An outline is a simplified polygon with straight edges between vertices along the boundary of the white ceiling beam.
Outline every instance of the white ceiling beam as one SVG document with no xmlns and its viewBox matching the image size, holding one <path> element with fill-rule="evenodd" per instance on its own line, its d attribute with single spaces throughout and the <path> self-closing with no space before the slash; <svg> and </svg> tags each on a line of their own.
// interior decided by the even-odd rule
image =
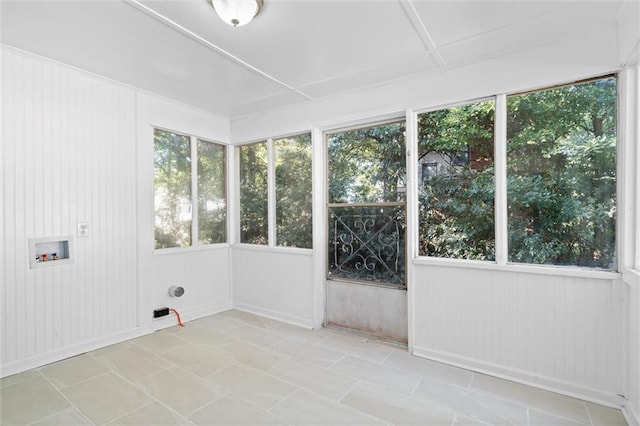
<svg viewBox="0 0 640 426">
<path fill-rule="evenodd" d="M 423 22 L 414 5 L 412 0 L 398 0 L 405 14 L 411 23 L 414 29 L 429 53 L 440 68 L 445 68 L 447 65 L 445 61 L 441 55 L 430 34 Z"/>
<path fill-rule="evenodd" d="M 241 59 L 199 35 L 158 12 L 136 0 L 121 0 L 126 3 L 147 14 L 162 23 L 180 32 L 195 41 L 220 54 L 239 65 L 285 88 L 298 94 L 306 99 L 311 100 L 313 98 L 300 90 L 276 78 Z"/>
</svg>

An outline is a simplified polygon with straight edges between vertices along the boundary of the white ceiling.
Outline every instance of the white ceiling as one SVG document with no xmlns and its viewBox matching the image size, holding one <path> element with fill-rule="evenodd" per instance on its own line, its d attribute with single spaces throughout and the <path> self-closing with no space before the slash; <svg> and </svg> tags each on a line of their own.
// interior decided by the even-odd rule
<svg viewBox="0 0 640 426">
<path fill-rule="evenodd" d="M 412 74 L 438 72 L 470 63 L 529 49 L 569 37 L 575 37 L 615 25 L 624 0 L 583 1 L 467 0 L 266 0 L 262 12 L 247 26 L 234 28 L 222 22 L 206 0 L 82 0 L 70 1 L 48 0 L 2 0 L 2 43 L 47 57 L 229 117 L 328 96 L 339 92 L 377 85 Z"/>
</svg>

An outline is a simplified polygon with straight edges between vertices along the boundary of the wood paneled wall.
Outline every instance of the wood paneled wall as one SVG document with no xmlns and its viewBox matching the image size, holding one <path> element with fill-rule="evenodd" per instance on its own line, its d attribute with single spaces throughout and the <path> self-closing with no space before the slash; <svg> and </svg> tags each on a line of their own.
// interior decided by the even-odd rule
<svg viewBox="0 0 640 426">
<path fill-rule="evenodd" d="M 3 322 L 1 362 L 5 370 L 20 369 L 15 363 L 26 362 L 32 358 L 118 334 L 136 327 L 137 317 L 135 183 L 135 92 L 131 89 L 81 73 L 47 61 L 5 50 L 3 54 L 2 207 L 3 253 L 0 274 L 3 289 L 1 306 Z M 28 238 L 73 235 L 73 263 L 30 269 Z M 89 223 L 90 237 L 76 238 L 78 221 Z"/>
</svg>

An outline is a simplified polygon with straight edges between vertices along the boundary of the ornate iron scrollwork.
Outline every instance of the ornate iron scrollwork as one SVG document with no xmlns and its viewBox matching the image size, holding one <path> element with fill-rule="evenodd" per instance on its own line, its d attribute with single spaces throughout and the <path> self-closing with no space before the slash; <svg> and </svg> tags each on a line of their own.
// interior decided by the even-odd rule
<svg viewBox="0 0 640 426">
<path fill-rule="evenodd" d="M 333 207 L 329 209 L 330 230 L 329 241 L 329 275 L 334 278 L 374 282 L 380 284 L 405 285 L 405 257 L 404 206 L 380 206 L 368 207 Z"/>
</svg>

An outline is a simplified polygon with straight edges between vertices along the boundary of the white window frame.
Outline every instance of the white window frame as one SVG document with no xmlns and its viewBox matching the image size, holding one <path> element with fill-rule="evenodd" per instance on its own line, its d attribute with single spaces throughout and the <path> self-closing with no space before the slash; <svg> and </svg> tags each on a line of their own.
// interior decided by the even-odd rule
<svg viewBox="0 0 640 426">
<path fill-rule="evenodd" d="M 429 265 L 505 271 L 560 276 L 580 277 L 611 280 L 620 279 L 622 267 L 621 260 L 624 255 L 621 251 L 622 240 L 620 232 L 621 211 L 620 205 L 617 212 L 616 249 L 618 253 L 618 271 L 601 270 L 587 267 L 515 263 L 508 262 L 507 164 L 507 96 L 542 90 L 605 78 L 612 75 L 617 77 L 618 116 L 620 117 L 620 105 L 621 91 L 619 73 L 613 72 L 585 79 L 509 93 L 502 93 L 492 96 L 435 106 L 422 109 L 406 109 L 407 128 L 412 130 L 407 132 L 407 146 L 408 156 L 417 158 L 418 148 L 418 114 L 495 99 L 494 140 L 495 195 L 495 219 L 496 261 L 487 261 L 420 256 L 418 251 L 419 227 L 418 179 L 417 166 L 414 159 L 407 163 L 410 184 L 408 190 L 408 220 L 412 220 L 407 232 L 413 232 L 408 237 L 413 265 Z M 624 178 L 620 152 L 625 143 L 622 136 L 622 122 L 618 119 L 617 132 L 617 154 L 616 163 L 618 179 L 616 186 L 619 201 Z"/>
<path fill-rule="evenodd" d="M 263 138 L 235 145 L 234 154 L 236 189 L 234 193 L 236 202 L 235 209 L 239 214 L 241 210 L 240 199 L 240 158 L 239 151 L 241 147 L 245 147 L 262 143 L 266 143 L 267 153 L 267 187 L 268 191 L 267 198 L 267 223 L 268 229 L 267 231 L 268 241 L 266 245 L 246 243 L 241 241 L 241 220 L 237 219 L 234 229 L 234 244 L 240 245 L 244 248 L 253 248 L 260 250 L 265 248 L 291 252 L 293 253 L 310 252 L 314 248 L 285 247 L 277 245 L 276 213 L 277 215 L 276 178 L 276 156 L 275 141 L 307 134 L 311 135 L 312 171 L 311 169 L 312 179 L 314 175 L 313 152 L 313 132 L 309 130 L 272 137 Z M 314 224 L 308 232 L 311 232 L 312 240 Z M 314 188 L 312 184 L 312 196 L 313 198 Z"/>
<path fill-rule="evenodd" d="M 153 251 L 154 255 L 170 254 L 176 252 L 203 250 L 224 246 L 228 246 L 230 237 L 229 228 L 229 167 L 229 145 L 206 138 L 192 135 L 186 132 L 182 132 L 165 128 L 160 126 L 152 126 L 153 133 L 154 135 L 156 130 L 173 133 L 179 135 L 184 136 L 189 138 L 191 163 L 190 183 L 191 197 L 191 245 L 182 247 L 155 248 L 155 203 L 152 204 L 154 223 L 154 247 Z M 225 151 L 225 210 L 225 242 L 208 244 L 199 244 L 198 235 L 198 211 L 197 152 L 198 140 L 208 143 L 212 143 L 224 147 Z M 154 189 L 155 191 L 155 176 L 153 180 Z M 155 136 L 154 138 L 154 154 L 155 152 Z"/>
</svg>

